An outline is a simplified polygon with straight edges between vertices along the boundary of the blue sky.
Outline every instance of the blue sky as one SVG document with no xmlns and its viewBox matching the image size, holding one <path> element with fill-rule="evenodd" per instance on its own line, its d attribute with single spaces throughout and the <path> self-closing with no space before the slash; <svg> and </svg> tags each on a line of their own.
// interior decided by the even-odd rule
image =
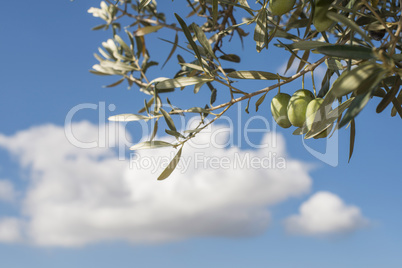
<svg viewBox="0 0 402 268">
<path fill-rule="evenodd" d="M 222 169 L 191 167 L 185 172 L 179 170 L 163 183 L 155 182 L 158 172 L 151 174 L 149 169 L 129 169 L 129 160 L 118 160 L 114 134 L 109 135 L 109 147 L 86 149 L 74 148 L 64 133 L 65 116 L 77 105 L 105 105 L 105 117 L 121 113 L 136 113 L 146 96 L 134 87 L 128 91 L 125 84 L 114 88 L 101 87 L 118 79 L 92 75 L 88 71 L 96 61 L 92 56 L 99 46 L 110 37 L 110 32 L 89 30 L 101 22 L 86 12 L 92 6 L 99 7 L 99 2 L 45 0 L 20 2 L 10 1 L 4 2 L 0 30 L 3 40 L 0 44 L 3 62 L 1 66 L 0 131 L 0 258 L 4 267 L 161 267 L 327 267 L 400 267 L 402 260 L 400 250 L 402 246 L 401 181 L 398 153 L 402 147 L 400 117 L 389 117 L 389 107 L 381 114 L 374 113 L 378 100 L 373 100 L 357 118 L 357 136 L 354 156 L 348 165 L 349 131 L 342 128 L 336 141 L 338 163 L 335 168 L 310 155 L 299 136 L 293 136 L 291 129 L 251 134 L 253 144 L 271 144 L 268 149 L 254 149 L 245 140 L 241 131 L 246 121 L 252 119 L 251 127 L 263 128 L 261 116 L 273 126 L 268 103 L 275 93 L 269 94 L 257 114 L 252 108 L 249 116 L 244 113 L 245 103 L 239 115 L 236 107 L 228 113 L 234 120 L 233 129 L 229 132 L 224 119 L 199 139 L 200 143 L 210 140 L 215 132 L 231 133 L 235 140 L 226 148 L 210 148 L 198 150 L 189 146 L 184 148 L 184 159 L 191 159 L 198 151 L 209 157 L 227 158 L 233 163 L 235 156 L 261 158 L 271 151 L 286 160 L 286 169 L 267 168 Z M 271 45 L 269 53 L 265 50 L 258 54 L 254 51 L 242 57 L 242 68 L 278 72 L 289 55 Z M 92 141 L 97 138 L 99 127 L 103 122 L 98 109 L 85 108 L 73 116 L 73 131 L 80 140 Z M 190 87 L 181 94 L 174 94 L 171 98 L 177 106 L 189 108 L 209 99 L 208 89 L 203 88 L 195 98 Z M 177 61 L 173 58 L 166 68 L 153 67 L 149 77 L 174 76 Z M 125 128 L 132 142 L 142 140 L 139 123 L 129 123 Z M 136 159 L 153 159 L 171 155 L 169 150 L 140 152 Z M 253 81 L 238 84 L 244 91 L 260 89 L 270 83 Z M 166 43 L 150 38 L 150 53 L 156 57 Z M 160 8 L 168 14 L 179 1 L 161 3 Z M 282 91 L 292 93 L 302 85 L 299 81 L 283 87 Z M 325 141 L 308 141 L 307 145 L 322 152 Z M 105 130 L 124 132 L 124 125 L 110 124 Z M 231 53 L 245 54 L 234 40 Z M 159 32 L 164 38 L 173 39 L 172 32 L 163 29 Z M 185 9 L 174 10 L 185 18 Z M 225 94 L 219 94 L 218 101 L 225 101 Z M 191 54 L 179 53 L 191 61 Z M 218 142 L 226 141 L 224 135 L 218 137 Z M 253 41 L 248 41 L 244 45 L 254 47 Z M 117 108 L 113 111 L 106 109 L 112 104 Z"/>
</svg>

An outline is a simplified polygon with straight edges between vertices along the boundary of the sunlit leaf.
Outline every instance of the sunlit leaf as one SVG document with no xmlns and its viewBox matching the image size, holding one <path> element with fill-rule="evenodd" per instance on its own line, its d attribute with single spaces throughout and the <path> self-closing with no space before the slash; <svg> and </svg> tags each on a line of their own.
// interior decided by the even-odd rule
<svg viewBox="0 0 402 268">
<path fill-rule="evenodd" d="M 110 121 L 119 121 L 123 122 L 134 121 L 144 120 L 146 121 L 150 119 L 148 116 L 141 115 L 135 114 L 121 114 L 119 115 L 111 116 L 107 119 Z"/>
<path fill-rule="evenodd" d="M 161 108 L 160 109 L 160 110 L 169 128 L 174 131 L 178 131 L 177 130 L 173 121 L 170 115 L 166 111 Z"/>
<path fill-rule="evenodd" d="M 152 0 L 142 0 L 140 3 L 138 10 L 139 9 L 140 10 L 149 4 Z"/>
<path fill-rule="evenodd" d="M 130 150 L 150 149 L 153 149 L 165 147 L 173 147 L 174 145 L 170 143 L 162 141 L 144 141 L 146 142 L 142 142 L 130 147 Z"/>
<path fill-rule="evenodd" d="M 157 180 L 163 180 L 169 177 L 171 174 L 175 169 L 177 165 L 180 160 L 181 155 L 182 151 L 182 147 L 181 147 L 178 152 L 165 169 L 160 175 Z"/>
<path fill-rule="evenodd" d="M 160 25 L 157 25 L 153 26 L 148 26 L 141 28 L 134 32 L 134 35 L 137 36 L 143 36 L 147 34 L 155 32 L 164 27 L 165 26 Z"/>
<path fill-rule="evenodd" d="M 177 77 L 179 78 L 172 79 L 168 79 L 158 83 L 156 86 L 157 89 L 174 88 L 184 87 L 187 86 L 197 84 L 203 82 L 207 82 L 215 80 L 213 78 L 205 77 Z"/>
<path fill-rule="evenodd" d="M 197 24 L 193 23 L 192 26 L 193 29 L 198 41 L 202 46 L 207 53 L 212 57 L 217 60 L 217 59 L 208 40 L 203 31 Z"/>
<path fill-rule="evenodd" d="M 287 77 L 279 76 L 278 74 L 270 73 L 271 72 L 257 71 L 236 71 L 227 74 L 228 77 L 240 79 L 249 79 L 268 80 L 276 80 L 279 78 L 285 80 L 289 78 Z"/>
<path fill-rule="evenodd" d="M 383 68 L 379 64 L 368 62 L 369 63 L 362 64 L 355 68 L 350 71 L 343 72 L 341 76 L 336 80 L 331 91 L 331 92 L 335 97 L 339 97 L 350 93 L 354 91 L 358 91 L 360 89 L 364 90 L 371 86 L 373 82 L 383 77 L 384 73 L 385 75 Z"/>
</svg>

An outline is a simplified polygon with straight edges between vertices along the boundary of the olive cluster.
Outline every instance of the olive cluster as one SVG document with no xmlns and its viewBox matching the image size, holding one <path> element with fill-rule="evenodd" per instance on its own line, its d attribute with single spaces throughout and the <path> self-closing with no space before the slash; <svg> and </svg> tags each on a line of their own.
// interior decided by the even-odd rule
<svg viewBox="0 0 402 268">
<path fill-rule="evenodd" d="M 278 125 L 284 128 L 288 128 L 292 126 L 303 128 L 308 132 L 314 122 L 317 112 L 324 100 L 321 98 L 316 98 L 311 91 L 304 89 L 297 90 L 292 96 L 285 93 L 279 93 L 272 99 L 271 104 L 271 111 L 274 119 Z M 328 135 L 332 128 L 331 126 L 315 137 L 316 138 L 324 138 Z"/>
</svg>

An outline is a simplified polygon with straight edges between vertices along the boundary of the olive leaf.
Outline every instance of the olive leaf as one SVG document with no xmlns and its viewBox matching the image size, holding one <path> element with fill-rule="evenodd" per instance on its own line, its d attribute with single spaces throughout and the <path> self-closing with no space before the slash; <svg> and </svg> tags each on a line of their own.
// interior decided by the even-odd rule
<svg viewBox="0 0 402 268">
<path fill-rule="evenodd" d="M 180 160 L 180 159 L 182 152 L 182 148 L 184 147 L 181 147 L 175 156 L 168 165 L 165 169 L 159 176 L 157 180 L 163 180 L 169 177 L 171 174 L 175 169 Z"/>
</svg>

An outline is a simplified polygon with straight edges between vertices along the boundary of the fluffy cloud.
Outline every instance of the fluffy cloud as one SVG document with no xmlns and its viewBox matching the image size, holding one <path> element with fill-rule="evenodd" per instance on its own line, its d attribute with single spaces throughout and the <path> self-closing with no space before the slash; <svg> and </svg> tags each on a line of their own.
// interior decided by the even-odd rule
<svg viewBox="0 0 402 268">
<path fill-rule="evenodd" d="M 9 217 L 5 217 L 5 218 L 0 219 L 0 242 L 11 243 L 17 242 L 21 241 L 22 237 L 21 236 L 21 221 L 18 219 Z"/>
<path fill-rule="evenodd" d="M 177 168 L 166 181 L 156 181 L 157 177 L 177 151 L 173 149 L 135 151 L 128 159 L 119 160 L 115 149 L 120 145 L 114 140 L 124 131 L 117 129 L 107 132 L 111 135 L 100 135 L 98 127 L 86 121 L 72 125 L 75 139 L 87 142 L 99 142 L 98 137 L 106 138 L 110 146 L 88 149 L 78 148 L 69 134 L 67 140 L 64 128 L 49 124 L 22 131 L 12 136 L 0 136 L 0 145 L 16 157 L 23 168 L 30 172 L 29 186 L 20 202 L 21 220 L 14 219 L 0 223 L 0 239 L 7 227 L 15 233 L 8 240 L 19 240 L 22 235 L 26 242 L 44 246 L 78 246 L 100 241 L 123 240 L 135 243 L 156 243 L 173 241 L 192 237 L 213 236 L 230 237 L 256 235 L 266 230 L 270 221 L 269 206 L 309 192 L 311 181 L 306 164 L 286 156 L 284 137 L 267 133 L 261 143 L 268 146 L 257 150 L 242 150 L 230 143 L 230 129 L 218 126 L 200 134 L 190 146 L 184 146 L 182 159 Z"/>
<path fill-rule="evenodd" d="M 338 196 L 328 192 L 318 192 L 300 206 L 300 215 L 294 215 L 288 218 L 285 223 L 287 230 L 291 233 L 297 234 L 318 236 L 351 232 L 365 226 L 368 222 L 362 215 L 360 211 L 356 206 L 346 205 Z"/>
</svg>

